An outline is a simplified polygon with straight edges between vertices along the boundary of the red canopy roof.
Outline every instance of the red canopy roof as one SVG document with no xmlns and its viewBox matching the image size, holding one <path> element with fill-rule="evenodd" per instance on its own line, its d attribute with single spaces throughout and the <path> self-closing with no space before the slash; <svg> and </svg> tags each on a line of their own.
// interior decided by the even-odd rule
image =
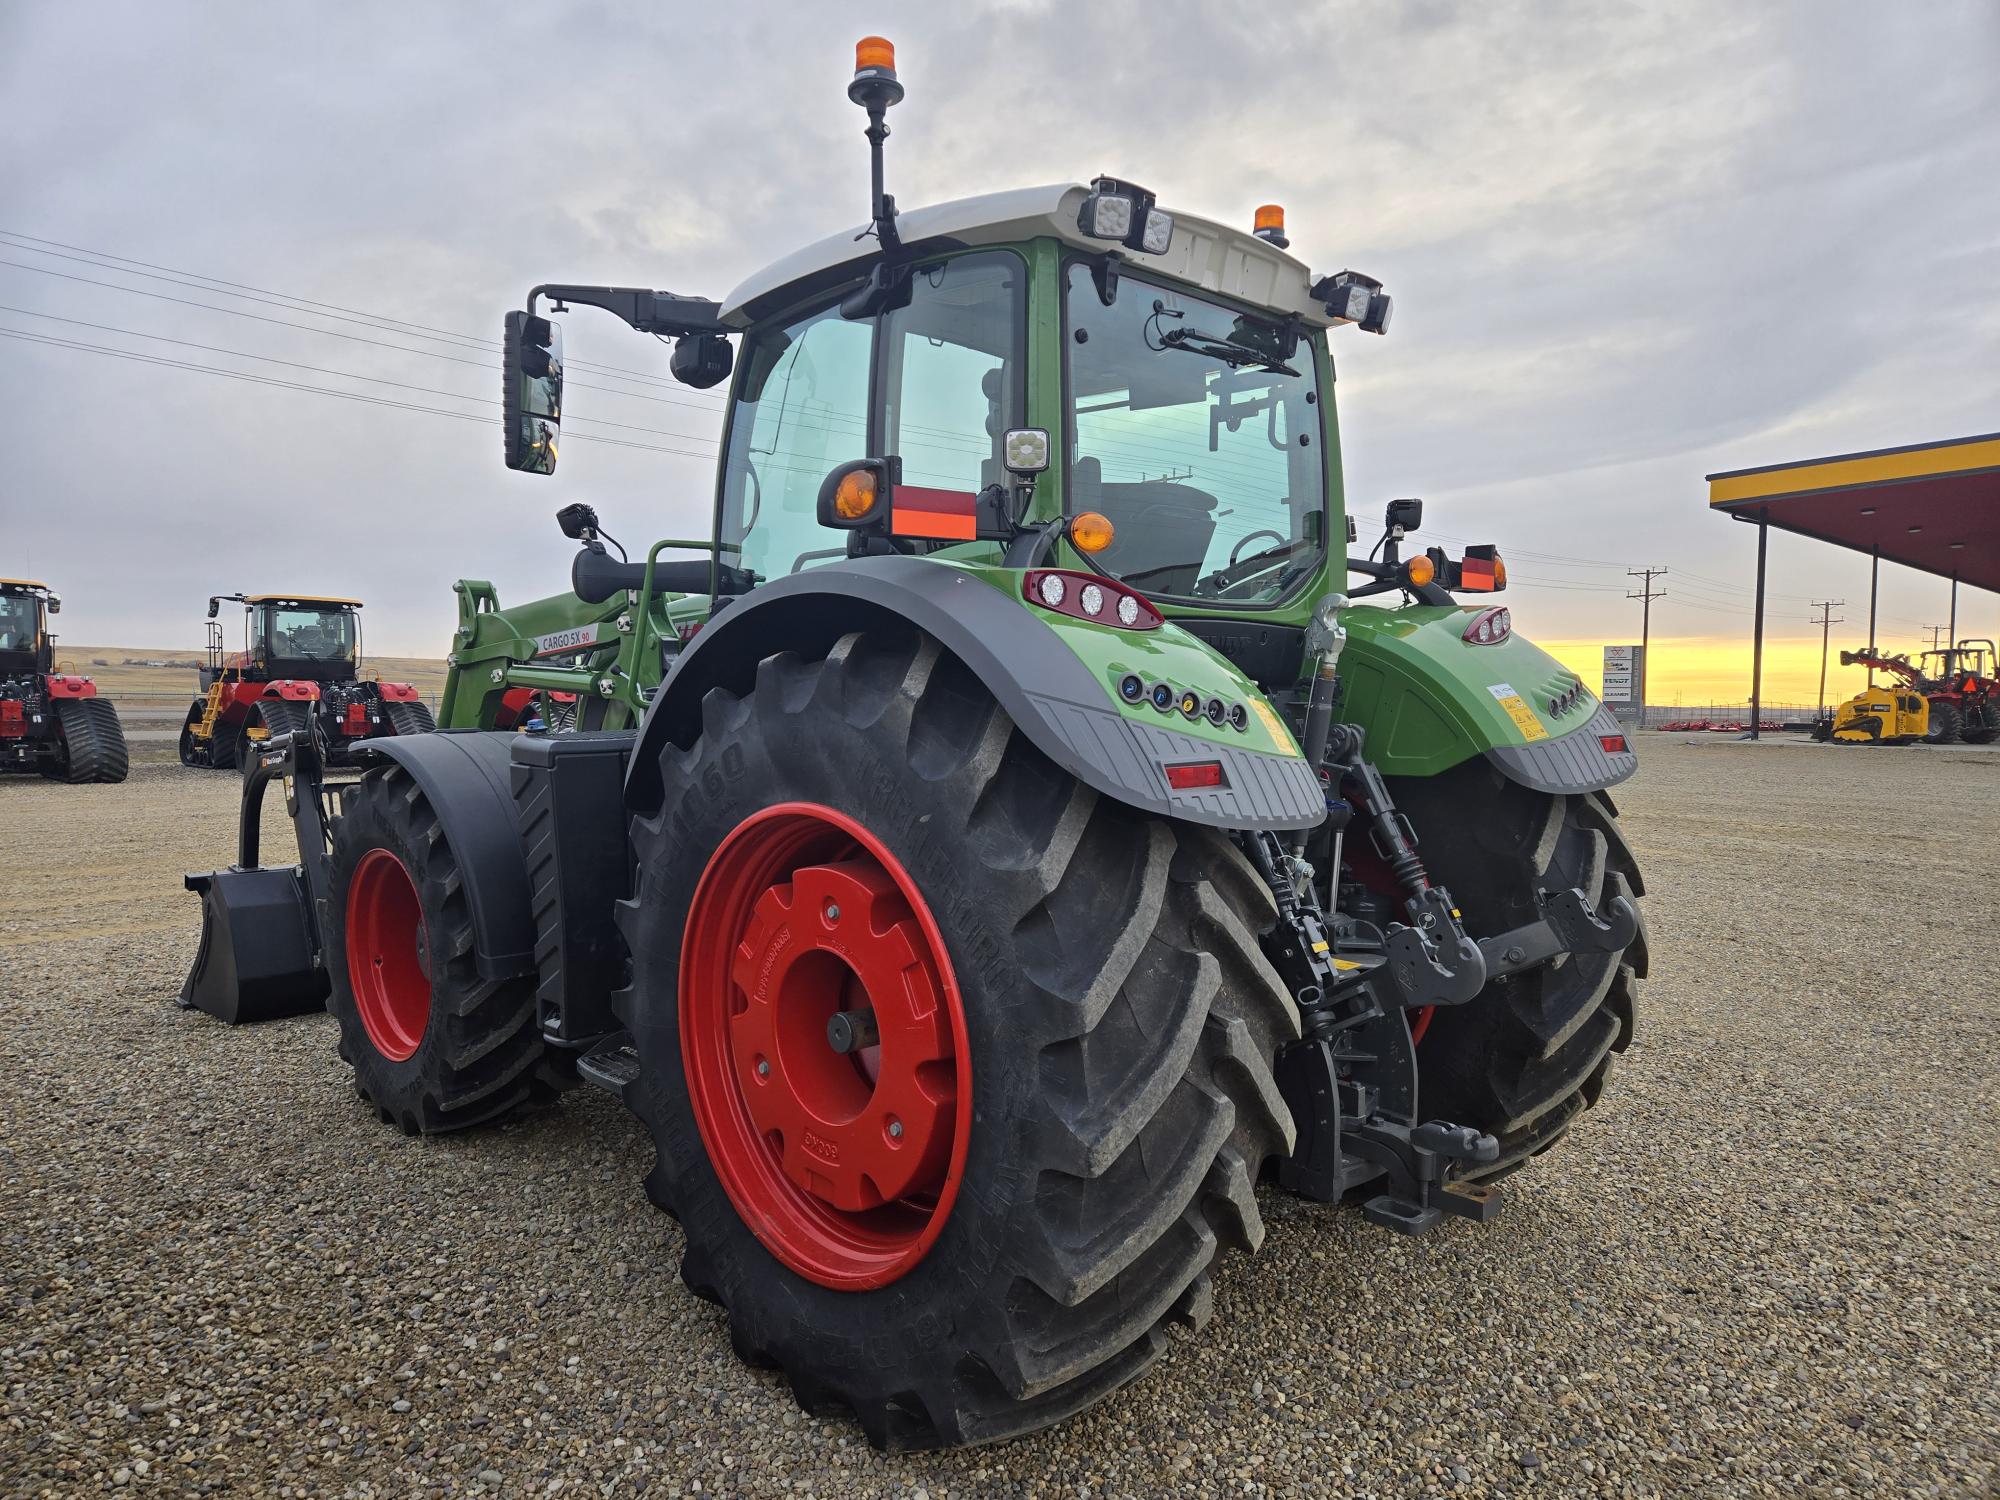
<svg viewBox="0 0 2000 1500">
<path fill-rule="evenodd" d="M 1709 475 L 1711 507 L 1746 521 L 1766 520 L 1772 526 L 1885 558 L 1928 573 L 2000 592 L 2000 433 L 1982 436 L 1830 457 Z"/>
</svg>

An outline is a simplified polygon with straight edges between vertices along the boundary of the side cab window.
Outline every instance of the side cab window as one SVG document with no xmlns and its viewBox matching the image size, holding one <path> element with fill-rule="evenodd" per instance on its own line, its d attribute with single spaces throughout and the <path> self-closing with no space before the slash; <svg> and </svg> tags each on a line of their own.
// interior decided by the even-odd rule
<svg viewBox="0 0 2000 1500">
<path fill-rule="evenodd" d="M 1019 425 L 1023 398 L 1026 264 L 1011 252 L 979 252 L 915 268 L 908 304 L 860 323 L 844 320 L 834 304 L 747 336 L 732 412 L 720 497 L 723 562 L 768 580 L 847 555 L 847 534 L 819 527 L 815 508 L 821 483 L 832 468 L 858 458 L 893 455 L 902 459 L 903 484 L 963 500 L 968 515 L 973 494 L 1004 479 L 999 446 L 1007 427 Z"/>
</svg>

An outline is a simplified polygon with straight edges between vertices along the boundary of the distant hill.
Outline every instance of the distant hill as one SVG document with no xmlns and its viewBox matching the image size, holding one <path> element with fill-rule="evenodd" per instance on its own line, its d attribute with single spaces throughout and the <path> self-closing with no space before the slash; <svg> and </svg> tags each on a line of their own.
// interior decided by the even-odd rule
<svg viewBox="0 0 2000 1500">
<path fill-rule="evenodd" d="M 196 686 L 195 673 L 204 653 L 198 648 L 107 646 L 76 644 L 58 638 L 55 650 L 58 667 L 91 677 L 107 695 L 192 695 Z M 367 655 L 361 664 L 364 676 L 411 683 L 428 698 L 435 699 L 443 690 L 445 668 L 442 660 Z"/>
</svg>

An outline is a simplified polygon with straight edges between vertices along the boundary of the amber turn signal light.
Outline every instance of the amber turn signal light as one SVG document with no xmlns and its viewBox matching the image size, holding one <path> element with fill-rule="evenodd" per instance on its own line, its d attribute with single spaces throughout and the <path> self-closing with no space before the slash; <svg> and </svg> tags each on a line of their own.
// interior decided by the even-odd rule
<svg viewBox="0 0 2000 1500">
<path fill-rule="evenodd" d="M 1407 562 L 1404 569 L 1406 581 L 1411 585 L 1420 587 L 1430 584 L 1435 580 L 1437 571 L 1435 562 L 1427 555 L 1418 555 Z"/>
<path fill-rule="evenodd" d="M 879 493 L 875 474 L 868 470 L 854 470 L 840 478 L 834 497 L 834 509 L 841 518 L 847 520 L 858 520 L 866 516 L 875 506 Z"/>
<path fill-rule="evenodd" d="M 1099 554 L 1111 545 L 1115 535 L 1115 530 L 1109 518 L 1098 512 L 1085 511 L 1072 518 L 1069 530 L 1069 540 L 1078 551 L 1092 555 Z"/>
</svg>

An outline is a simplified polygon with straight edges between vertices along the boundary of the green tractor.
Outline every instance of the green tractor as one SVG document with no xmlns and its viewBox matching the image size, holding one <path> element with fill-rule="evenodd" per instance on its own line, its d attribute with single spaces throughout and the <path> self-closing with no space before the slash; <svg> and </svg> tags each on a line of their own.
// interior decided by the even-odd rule
<svg viewBox="0 0 2000 1500">
<path fill-rule="evenodd" d="M 709 610 L 708 596 L 658 590 L 641 567 L 634 583 L 629 558 L 611 559 L 607 546 L 620 546 L 602 528 L 594 508 L 580 503 L 564 507 L 556 516 L 564 534 L 581 543 L 572 565 L 572 592 L 503 609 L 491 582 L 464 578 L 456 583 L 458 618 L 439 715 L 442 727 L 554 732 L 635 727 L 683 644 L 699 627 Z M 647 561 L 653 564 L 662 550 L 706 545 L 665 540 L 655 545 Z"/>
<path fill-rule="evenodd" d="M 645 1189 L 679 1223 L 685 1283 L 725 1309 L 738 1353 L 782 1372 L 808 1411 L 850 1411 L 877 1446 L 907 1448 L 998 1440 L 1058 1422 L 1133 1380 L 1166 1349 L 1168 1324 L 1204 1325 L 1221 1252 L 1259 1247 L 1261 1181 L 1410 1234 L 1501 1211 L 1499 1180 L 1550 1147 L 1601 1094 L 1647 965 L 1638 873 L 1607 790 L 1636 768 L 1625 734 L 1574 675 L 1512 631 L 1497 551 L 1413 551 L 1421 506 L 1399 499 L 1364 556 L 1341 489 L 1331 333 L 1385 329 L 1390 299 L 1371 277 L 1309 272 L 1270 212 L 1252 232 L 1172 211 L 1126 180 L 1031 188 L 899 212 L 880 182 L 885 111 L 903 95 L 885 44 L 864 42 L 849 95 L 869 113 L 873 219 L 795 253 L 715 301 L 634 289 L 539 286 L 506 322 L 507 462 L 524 473 L 553 470 L 563 413 L 560 329 L 539 307 L 595 306 L 673 342 L 672 373 L 696 388 L 732 381 L 711 538 L 586 565 L 621 610 L 675 592 L 653 633 L 680 645 L 628 659 L 645 707 L 636 727 L 544 735 L 467 730 L 369 744 L 377 767 L 330 801 L 311 736 L 291 736 L 252 771 L 237 867 L 188 879 L 204 896 L 205 940 L 185 1000 L 234 1019 L 327 1000 L 362 1098 L 402 1132 L 442 1132 L 496 1121 L 580 1079 L 616 1093 L 658 1148 Z M 273 776 L 288 776 L 300 861 L 258 866 L 255 805 Z M 584 594 L 543 633 L 605 623 Z M 516 671 L 506 660 L 457 651 L 459 675 Z"/>
</svg>

